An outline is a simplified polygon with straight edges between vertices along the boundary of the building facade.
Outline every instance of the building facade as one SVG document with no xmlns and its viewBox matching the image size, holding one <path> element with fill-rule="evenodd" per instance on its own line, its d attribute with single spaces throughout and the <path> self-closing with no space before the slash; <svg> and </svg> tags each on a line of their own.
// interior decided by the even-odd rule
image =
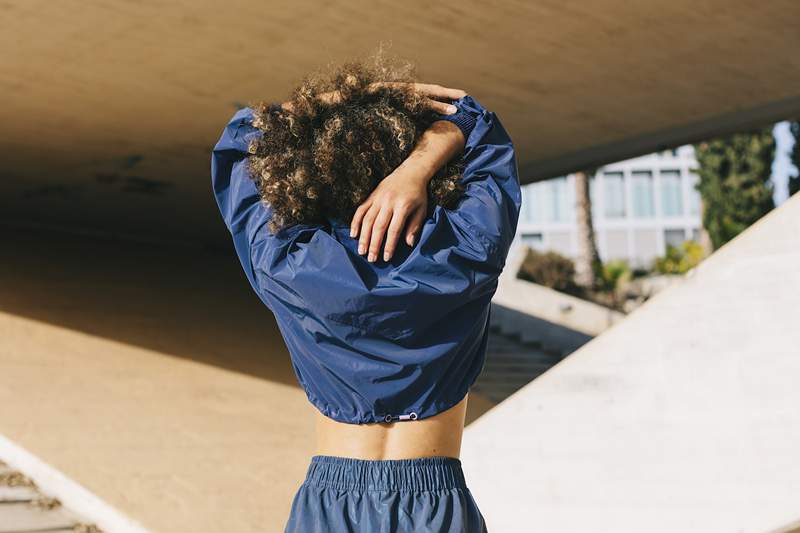
<svg viewBox="0 0 800 533">
<path fill-rule="evenodd" d="M 695 170 L 697 165 L 692 146 L 686 146 L 627 160 L 601 167 L 590 181 L 593 219 L 599 253 L 604 261 L 618 259 L 626 260 L 634 267 L 650 267 L 655 258 L 664 254 L 668 244 L 679 245 L 686 240 L 698 240 L 701 226 L 700 196 L 695 187 L 698 180 Z M 523 186 L 523 201 L 517 233 L 517 242 L 529 245 L 539 250 L 553 250 L 569 257 L 577 256 L 576 200 L 574 174 Z"/>
</svg>

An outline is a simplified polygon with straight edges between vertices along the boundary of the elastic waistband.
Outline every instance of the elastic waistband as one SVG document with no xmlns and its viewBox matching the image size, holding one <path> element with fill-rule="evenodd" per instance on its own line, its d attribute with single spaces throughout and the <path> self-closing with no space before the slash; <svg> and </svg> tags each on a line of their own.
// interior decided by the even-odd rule
<svg viewBox="0 0 800 533">
<path fill-rule="evenodd" d="M 400 491 L 409 491 L 416 492 L 441 490 L 466 487 L 460 459 L 452 457 L 440 456 L 409 459 L 367 460 L 333 456 L 317 455 L 312 457 L 307 473 L 305 484 L 342 489 Z"/>
</svg>

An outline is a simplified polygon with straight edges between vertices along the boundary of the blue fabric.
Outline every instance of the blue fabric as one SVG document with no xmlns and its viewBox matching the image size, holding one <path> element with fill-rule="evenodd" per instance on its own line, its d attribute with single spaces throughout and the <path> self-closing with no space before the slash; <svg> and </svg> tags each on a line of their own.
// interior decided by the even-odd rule
<svg viewBox="0 0 800 533">
<path fill-rule="evenodd" d="M 441 115 L 441 119 L 447 121 L 451 122 L 457 126 L 463 133 L 465 140 L 469 137 L 476 123 L 476 117 L 462 107 L 458 108 L 456 113 L 449 115 Z"/>
<path fill-rule="evenodd" d="M 248 281 L 265 305 L 272 309 L 289 351 L 294 371 L 309 400 L 326 416 L 342 422 L 355 423 L 423 419 L 450 408 L 464 397 L 484 366 L 491 302 L 517 225 L 521 196 L 516 160 L 511 140 L 495 114 L 486 110 L 470 95 L 453 103 L 476 120 L 465 146 L 464 195 L 453 210 L 435 206 L 413 247 L 401 240 L 391 260 L 371 263 L 357 252 L 357 240 L 349 237 L 349 221 L 329 220 L 325 223 L 293 225 L 274 234 L 267 229 L 272 208 L 260 201 L 254 182 L 248 177 L 248 142 L 262 133 L 251 124 L 253 110 L 245 107 L 233 116 L 213 150 L 211 170 L 214 194 Z"/>
<path fill-rule="evenodd" d="M 485 521 L 465 483 L 460 459 L 445 456 L 392 460 L 367 460 L 328 456 L 313 456 L 305 480 L 294 497 L 285 533 L 407 533 L 418 532 L 453 533 L 487 533 Z"/>
</svg>

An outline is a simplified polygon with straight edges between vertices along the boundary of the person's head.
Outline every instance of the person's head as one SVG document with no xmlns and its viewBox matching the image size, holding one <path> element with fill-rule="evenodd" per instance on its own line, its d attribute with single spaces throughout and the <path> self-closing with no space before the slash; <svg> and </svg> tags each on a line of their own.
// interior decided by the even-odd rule
<svg viewBox="0 0 800 533">
<path fill-rule="evenodd" d="M 337 68 L 330 74 L 309 76 L 294 90 L 290 99 L 291 110 L 271 110 L 268 102 L 254 103 L 253 125 L 264 132 L 250 144 L 250 172 L 262 199 L 274 210 L 270 226 L 273 231 L 296 224 L 324 222 L 328 218 L 349 222 L 355 210 L 385 177 L 391 173 L 410 153 L 423 133 L 439 116 L 424 103 L 424 97 L 414 91 L 410 84 L 374 85 L 380 82 L 412 82 L 408 65 L 397 67 L 377 55 L 372 62 L 351 62 Z M 459 178 L 464 165 L 455 160 L 438 171 L 429 184 L 429 204 L 453 207 L 463 191 Z M 334 99 L 319 97 L 330 92 L 339 95 Z"/>
</svg>

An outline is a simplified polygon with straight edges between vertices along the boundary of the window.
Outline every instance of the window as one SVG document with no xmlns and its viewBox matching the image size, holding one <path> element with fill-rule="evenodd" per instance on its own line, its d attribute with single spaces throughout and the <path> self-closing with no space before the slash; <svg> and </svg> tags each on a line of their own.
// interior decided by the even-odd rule
<svg viewBox="0 0 800 533">
<path fill-rule="evenodd" d="M 528 185 L 526 188 L 527 193 L 526 198 L 528 200 L 527 217 L 526 221 L 538 223 L 544 222 L 547 214 L 546 209 L 548 192 L 546 189 L 546 184 L 541 182 Z"/>
<path fill-rule="evenodd" d="M 662 215 L 666 217 L 673 217 L 683 215 L 683 204 L 681 182 L 681 173 L 677 170 L 664 170 L 660 172 L 660 177 L 661 187 L 660 185 L 661 199 Z"/>
<path fill-rule="evenodd" d="M 521 186 L 522 203 L 519 218 L 520 222 L 533 222 L 533 202 L 534 200 L 532 192 L 532 185 Z"/>
<path fill-rule="evenodd" d="M 625 203 L 624 180 L 622 172 L 605 172 L 603 175 L 603 193 L 604 213 L 607 218 L 621 218 L 625 216 Z"/>
<path fill-rule="evenodd" d="M 554 222 L 564 222 L 568 220 L 568 206 L 567 193 L 566 178 L 562 177 L 550 180 L 552 208 L 550 220 Z"/>
<path fill-rule="evenodd" d="M 639 218 L 649 218 L 655 216 L 653 176 L 651 171 L 634 171 L 632 174 L 632 206 L 633 216 Z"/>
<path fill-rule="evenodd" d="M 543 242 L 543 237 L 542 233 L 525 233 L 521 234 L 521 243 L 536 249 L 541 249 Z"/>
<path fill-rule="evenodd" d="M 569 202 L 566 178 L 560 177 L 526 186 L 525 200 L 527 200 L 526 221 L 536 223 L 561 222 L 570 221 Z"/>
<path fill-rule="evenodd" d="M 670 246 L 676 247 L 680 247 L 682 243 L 686 240 L 685 233 L 684 229 L 665 229 L 664 235 L 665 247 Z"/>
</svg>

